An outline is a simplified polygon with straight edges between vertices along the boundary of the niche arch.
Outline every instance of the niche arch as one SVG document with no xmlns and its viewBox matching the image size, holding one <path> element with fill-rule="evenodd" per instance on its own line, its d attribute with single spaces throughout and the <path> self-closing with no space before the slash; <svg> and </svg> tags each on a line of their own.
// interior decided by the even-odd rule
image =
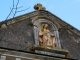
<svg viewBox="0 0 80 60">
<path fill-rule="evenodd" d="M 61 46 L 59 38 L 58 28 L 56 26 L 53 22 L 47 19 L 41 18 L 38 19 L 33 22 L 33 27 L 34 25 L 33 29 L 34 27 L 34 34 L 35 46 L 39 45 L 39 39 L 38 35 L 41 28 L 41 24 L 44 24 L 45 23 L 49 25 L 49 29 L 51 33 L 55 35 L 56 44 L 56 48 L 57 47 L 61 48 Z"/>
</svg>

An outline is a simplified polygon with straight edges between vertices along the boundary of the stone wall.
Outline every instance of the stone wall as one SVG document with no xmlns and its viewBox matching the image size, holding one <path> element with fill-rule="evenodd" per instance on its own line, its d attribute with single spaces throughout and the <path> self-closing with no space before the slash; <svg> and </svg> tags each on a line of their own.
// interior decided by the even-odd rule
<svg viewBox="0 0 80 60">
<path fill-rule="evenodd" d="M 27 52 L 28 45 L 34 45 L 34 40 L 33 31 L 33 27 L 29 25 L 29 24 L 31 20 L 30 18 L 29 18 L 25 20 L 17 23 L 15 23 L 6 27 L 7 28 L 1 28 L 0 31 L 0 47 L 9 48 L 19 50 L 26 50 Z"/>
<path fill-rule="evenodd" d="M 74 60 L 76 59 L 67 58 L 63 58 L 59 57 L 51 56 L 40 54 L 35 53 L 33 54 L 34 53 L 29 53 L 28 51 L 28 53 L 16 51 L 13 51 L 4 49 L 0 49 L 0 60 Z M 2 52 L 1 53 L 1 51 L 2 51 Z"/>
<path fill-rule="evenodd" d="M 66 49 L 69 50 L 72 58 L 74 57 L 75 58 L 80 59 L 80 31 L 78 30 L 66 23 L 56 16 L 47 11 L 42 11 L 43 10 L 39 11 L 36 11 L 19 17 L 16 18 L 18 19 L 14 18 L 15 19 L 11 20 L 4 22 L 0 23 L 0 47 L 8 48 L 13 49 L 25 51 L 29 51 L 28 50 L 29 45 L 35 45 L 34 34 L 33 26 L 32 26 L 29 24 L 35 16 L 36 16 L 39 18 L 35 20 L 38 20 L 40 18 L 47 19 L 53 21 L 53 23 L 57 26 L 58 30 L 60 27 L 59 35 L 61 47 L 62 49 Z"/>
<path fill-rule="evenodd" d="M 80 59 L 80 41 L 79 43 L 80 36 L 69 30 L 65 28 L 62 28 L 59 34 L 60 37 L 61 47 L 64 49 L 70 50 L 69 51 L 71 55 L 71 57 L 75 58 Z"/>
</svg>

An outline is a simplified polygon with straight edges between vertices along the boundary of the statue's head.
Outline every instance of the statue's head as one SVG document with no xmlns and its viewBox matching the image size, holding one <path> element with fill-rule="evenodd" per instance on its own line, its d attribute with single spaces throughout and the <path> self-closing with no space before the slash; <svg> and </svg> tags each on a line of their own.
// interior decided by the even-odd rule
<svg viewBox="0 0 80 60">
<path fill-rule="evenodd" d="M 48 28 L 48 24 L 42 24 L 43 29 L 44 28 Z"/>
</svg>

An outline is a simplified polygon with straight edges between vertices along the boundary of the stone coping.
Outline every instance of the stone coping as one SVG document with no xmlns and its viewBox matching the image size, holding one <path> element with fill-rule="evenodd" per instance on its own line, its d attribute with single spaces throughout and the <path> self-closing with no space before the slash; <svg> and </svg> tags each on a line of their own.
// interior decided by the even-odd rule
<svg viewBox="0 0 80 60">
<path fill-rule="evenodd" d="M 53 60 L 53 59 L 57 60 L 61 59 L 62 60 L 70 60 L 72 58 L 66 58 L 60 57 L 52 56 L 41 54 L 29 52 L 23 51 L 19 51 L 8 49 L 0 49 L 0 55 L 5 56 L 12 56 L 22 58 L 31 58 L 44 60 L 46 59 L 47 60 L 52 59 Z M 75 60 L 77 59 L 72 59 Z"/>
</svg>

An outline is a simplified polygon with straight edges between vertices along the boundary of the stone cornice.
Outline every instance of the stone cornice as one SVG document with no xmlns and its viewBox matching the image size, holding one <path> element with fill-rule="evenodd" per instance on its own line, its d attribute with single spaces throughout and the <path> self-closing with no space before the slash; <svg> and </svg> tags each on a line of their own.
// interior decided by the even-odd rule
<svg viewBox="0 0 80 60">
<path fill-rule="evenodd" d="M 55 15 L 45 10 L 37 10 L 39 11 L 34 11 L 30 13 L 19 16 L 5 21 L 1 22 L 0 23 L 0 27 L 4 25 L 5 23 L 6 26 L 19 22 L 24 20 L 28 18 L 38 16 L 40 18 L 42 15 L 42 18 L 46 18 L 46 17 L 53 20 L 59 24 L 65 27 L 66 29 L 70 30 L 80 36 L 80 31 L 74 27 L 64 21 Z M 59 25 L 57 26 L 61 27 Z"/>
<path fill-rule="evenodd" d="M 28 18 L 39 14 L 38 13 L 37 11 L 33 11 L 33 12 L 26 14 L 13 18 L 6 20 L 2 22 L 0 22 L 0 26 L 3 24 L 10 25 L 24 20 Z"/>
</svg>

